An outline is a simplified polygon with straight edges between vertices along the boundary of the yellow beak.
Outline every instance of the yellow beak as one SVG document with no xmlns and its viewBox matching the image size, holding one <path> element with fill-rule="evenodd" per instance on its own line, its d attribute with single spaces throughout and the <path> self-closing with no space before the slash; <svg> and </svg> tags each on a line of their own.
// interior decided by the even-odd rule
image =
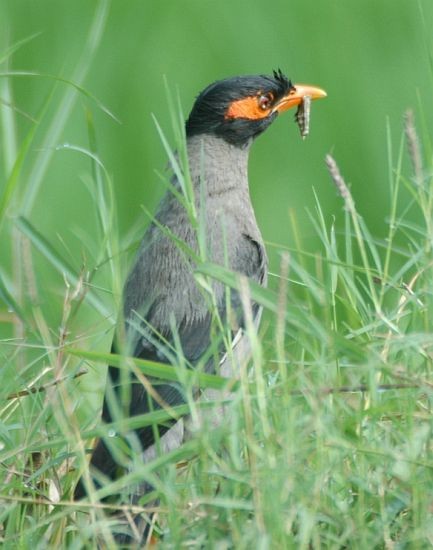
<svg viewBox="0 0 433 550">
<path fill-rule="evenodd" d="M 280 113 L 285 111 L 300 104 L 305 96 L 310 96 L 312 100 L 323 98 L 327 96 L 326 92 L 322 89 L 314 86 L 300 84 L 298 85 L 296 84 L 289 92 L 289 93 L 280 100 L 273 108 L 273 112 L 277 111 Z"/>
</svg>

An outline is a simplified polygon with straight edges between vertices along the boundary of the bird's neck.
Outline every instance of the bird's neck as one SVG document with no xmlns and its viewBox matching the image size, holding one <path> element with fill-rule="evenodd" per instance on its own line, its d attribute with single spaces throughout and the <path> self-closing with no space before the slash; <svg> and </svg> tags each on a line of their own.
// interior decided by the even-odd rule
<svg viewBox="0 0 433 550">
<path fill-rule="evenodd" d="M 233 192 L 248 193 L 248 160 L 250 144 L 243 148 L 237 147 L 228 143 L 222 139 L 211 135 L 203 134 L 188 138 L 187 144 L 191 177 L 195 187 L 206 185 L 206 192 L 207 196 L 218 195 Z"/>
</svg>

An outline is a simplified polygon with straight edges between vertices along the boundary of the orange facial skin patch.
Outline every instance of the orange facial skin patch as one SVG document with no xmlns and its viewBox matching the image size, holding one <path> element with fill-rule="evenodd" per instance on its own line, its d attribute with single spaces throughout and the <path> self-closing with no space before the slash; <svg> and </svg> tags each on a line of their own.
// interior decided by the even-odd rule
<svg viewBox="0 0 433 550">
<path fill-rule="evenodd" d="M 232 102 L 227 110 L 225 114 L 225 119 L 244 119 L 255 120 L 264 118 L 268 116 L 271 109 L 264 109 L 259 105 L 258 96 L 251 96 L 249 97 L 243 98 Z"/>
</svg>

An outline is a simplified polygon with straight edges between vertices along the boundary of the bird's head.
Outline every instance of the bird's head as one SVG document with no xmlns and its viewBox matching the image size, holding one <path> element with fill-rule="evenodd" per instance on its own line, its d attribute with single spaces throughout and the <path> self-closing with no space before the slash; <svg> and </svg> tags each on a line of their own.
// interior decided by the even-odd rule
<svg viewBox="0 0 433 550">
<path fill-rule="evenodd" d="M 236 146 L 243 147 L 269 127 L 279 114 L 300 104 L 304 96 L 310 96 L 313 100 L 326 96 L 325 92 L 319 88 L 311 86 L 294 84 L 280 71 L 274 71 L 272 76 L 259 75 L 255 76 L 241 76 L 229 78 L 215 82 L 202 91 L 197 98 L 186 124 L 187 137 L 203 134 L 215 135 Z"/>
</svg>

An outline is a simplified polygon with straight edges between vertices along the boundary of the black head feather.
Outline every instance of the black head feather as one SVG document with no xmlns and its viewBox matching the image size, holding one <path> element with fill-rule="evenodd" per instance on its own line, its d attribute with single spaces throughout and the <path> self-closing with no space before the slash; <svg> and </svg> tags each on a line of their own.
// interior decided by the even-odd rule
<svg viewBox="0 0 433 550">
<path fill-rule="evenodd" d="M 291 89 L 295 88 L 294 87 L 290 79 L 289 79 L 282 73 L 281 69 L 273 70 L 273 74 L 274 80 L 278 82 L 284 91 L 283 94 L 284 95 Z"/>
<path fill-rule="evenodd" d="M 210 85 L 199 94 L 195 102 L 186 124 L 186 132 L 188 137 L 201 134 L 212 134 L 220 137 L 230 143 L 242 147 L 263 132 L 277 117 L 276 111 L 263 118 L 257 119 L 238 118 L 230 119 L 226 117 L 227 110 L 232 102 L 241 99 L 260 94 L 272 93 L 275 102 L 284 96 L 294 87 L 289 79 L 283 74 L 281 70 L 273 71 L 273 76 L 259 75 L 233 77 L 218 81 Z"/>
</svg>

